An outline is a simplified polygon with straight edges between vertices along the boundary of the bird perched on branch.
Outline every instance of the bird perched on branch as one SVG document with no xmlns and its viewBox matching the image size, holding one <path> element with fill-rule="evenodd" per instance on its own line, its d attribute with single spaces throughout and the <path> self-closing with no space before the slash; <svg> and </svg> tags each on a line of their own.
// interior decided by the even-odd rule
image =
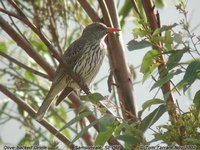
<svg viewBox="0 0 200 150">
<path fill-rule="evenodd" d="M 96 22 L 89 25 L 84 29 L 82 34 L 80 38 L 72 43 L 67 49 L 62 57 L 64 61 L 72 66 L 72 71 L 79 76 L 80 76 L 84 83 L 88 85 L 90 84 L 98 72 L 102 63 L 103 59 L 105 55 L 105 47 L 104 38 L 105 38 L 107 34 L 120 31 L 120 29 L 116 28 L 107 27 L 107 26 L 101 23 Z M 67 87 L 74 89 L 78 89 L 80 88 L 78 84 L 71 78 L 64 67 L 60 64 L 57 69 L 49 92 L 43 102 L 36 115 L 36 120 L 41 121 L 54 99 L 61 91 Z"/>
</svg>

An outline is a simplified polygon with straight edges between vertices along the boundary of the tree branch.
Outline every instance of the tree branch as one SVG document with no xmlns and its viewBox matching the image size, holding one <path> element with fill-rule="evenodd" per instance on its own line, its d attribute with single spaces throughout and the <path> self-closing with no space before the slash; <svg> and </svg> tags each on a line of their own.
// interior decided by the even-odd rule
<svg viewBox="0 0 200 150">
<path fill-rule="evenodd" d="M 29 115 L 34 118 L 35 114 L 36 116 L 36 111 L 30 106 L 24 102 L 24 101 L 17 97 L 4 86 L 1 83 L 0 86 L 0 91 L 3 93 L 12 100 L 16 103 L 17 103 L 19 107 L 20 107 L 27 112 L 28 112 Z M 74 145 L 61 133 L 45 120 L 40 121 L 42 122 L 37 122 L 39 123 L 47 129 L 48 129 L 48 131 L 54 135 L 61 141 L 65 144 L 72 149 L 76 148 L 75 147 L 75 145 Z"/>
<path fill-rule="evenodd" d="M 88 0 L 78 0 L 79 3 L 86 12 L 93 22 L 100 22 L 101 19 L 99 18 L 96 12 L 90 5 L 87 1 Z"/>
<path fill-rule="evenodd" d="M 142 19 L 142 17 L 140 13 L 136 4 L 135 0 L 131 0 L 133 7 L 135 11 L 136 12 L 140 19 Z"/>
<path fill-rule="evenodd" d="M 159 26 L 160 22 L 158 22 L 157 17 L 154 11 L 154 8 L 152 0 L 142 0 L 142 2 L 147 18 L 150 25 L 151 30 L 152 28 L 152 34 L 157 28 L 161 27 Z M 170 81 L 168 81 L 161 87 L 163 95 L 169 94 L 168 98 L 167 99 L 168 105 L 169 103 L 172 107 L 172 110 L 170 111 L 168 111 L 171 119 L 172 123 L 175 123 L 177 119 L 177 113 L 175 103 L 175 101 L 171 92 L 171 88 Z M 163 48 L 161 43 L 157 43 L 157 45 L 153 45 L 153 47 L 159 51 L 160 53 L 159 59 L 161 63 L 159 67 L 158 66 L 158 70 L 160 77 L 161 78 L 165 77 L 168 73 L 168 71 L 166 67 L 166 62 L 163 53 Z"/>
<path fill-rule="evenodd" d="M 44 70 L 48 73 L 50 81 L 53 77 L 54 69 L 37 53 L 31 45 L 16 32 L 0 15 L 0 27 L 15 41 L 18 45 L 19 46 L 26 51 L 26 53 L 38 63 Z"/>
<path fill-rule="evenodd" d="M 110 27 L 112 27 L 113 26 L 112 21 L 110 16 L 109 11 L 104 0 L 98 0 L 101 10 L 103 16 L 103 20 L 106 25 Z"/>
<path fill-rule="evenodd" d="M 47 7 L 50 7 L 46 10 L 49 10 L 46 12 L 48 12 L 50 19 L 49 18 L 50 22 L 50 27 L 49 25 L 50 33 L 52 34 L 53 42 L 54 40 L 57 47 L 57 50 L 58 48 L 60 54 L 61 54 L 62 56 L 63 52 L 60 45 L 58 35 L 56 23 L 56 19 L 55 19 L 53 7 L 52 0 L 48 0 L 47 3 Z"/>
<path fill-rule="evenodd" d="M 108 36 L 108 47 L 109 57 L 111 61 L 112 70 L 115 78 L 115 80 L 118 86 L 117 90 L 118 92 L 119 99 L 122 103 L 124 105 L 125 111 L 123 111 L 123 113 L 124 117 L 128 119 L 135 120 L 137 117 L 137 113 L 136 106 L 133 94 L 133 83 L 132 78 L 130 75 L 130 71 L 124 55 L 124 51 L 123 42 L 121 38 L 121 37 L 116 34 L 113 34 Z M 111 19 L 112 17 L 112 24 L 116 27 L 120 27 L 119 23 L 119 19 L 116 8 L 115 3 L 113 0 L 108 0 L 110 1 L 106 1 L 110 17 Z M 105 23 L 109 22 L 109 20 L 105 20 Z M 130 113 L 125 113 L 128 112 Z"/>
<path fill-rule="evenodd" d="M 19 66 L 35 74 L 41 77 L 48 79 L 48 75 L 42 73 L 38 71 L 27 66 L 15 59 L 6 54 L 1 51 L 0 50 L 0 55 L 9 60 L 9 61 L 14 63 Z"/>
</svg>

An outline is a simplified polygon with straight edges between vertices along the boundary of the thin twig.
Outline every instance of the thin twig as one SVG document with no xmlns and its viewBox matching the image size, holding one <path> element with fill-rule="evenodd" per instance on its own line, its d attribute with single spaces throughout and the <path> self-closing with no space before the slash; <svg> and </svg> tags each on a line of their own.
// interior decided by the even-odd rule
<svg viewBox="0 0 200 150">
<path fill-rule="evenodd" d="M 100 6 L 103 16 L 104 23 L 108 26 L 112 27 L 113 26 L 112 21 L 110 16 L 109 11 L 106 4 L 104 0 L 98 0 Z"/>
<path fill-rule="evenodd" d="M 112 1 L 105 1 L 106 3 L 107 9 L 108 7 L 109 17 L 112 21 L 111 21 L 113 26 L 117 28 L 120 28 L 119 20 L 117 14 L 116 16 L 116 11 L 113 10 L 116 10 L 115 2 L 111 0 Z"/>
<path fill-rule="evenodd" d="M 55 40 L 55 44 L 56 44 L 60 54 L 62 55 L 63 54 L 62 51 L 59 41 L 57 32 L 57 28 L 56 19 L 55 19 L 53 7 L 52 0 L 48 0 L 47 2 L 47 6 L 50 7 L 46 9 L 49 11 L 47 11 L 49 15 L 50 19 L 49 18 L 50 22 L 50 26 L 49 26 L 52 36 L 54 42 Z"/>
<path fill-rule="evenodd" d="M 12 62 L 21 67 L 39 76 L 44 78 L 48 79 L 48 75 L 45 74 L 38 71 L 34 69 L 29 67 L 15 59 L 6 54 L 1 51 L 0 50 L 0 55 L 7 59 L 11 62 Z"/>
<path fill-rule="evenodd" d="M 131 0 L 133 7 L 135 11 L 139 17 L 141 20 L 142 18 L 142 17 L 139 11 L 136 3 L 135 0 Z"/>
<path fill-rule="evenodd" d="M 23 34 L 15 23 L 13 19 L 10 15 L 8 15 L 12 23 L 20 35 L 30 44 L 30 43 L 24 34 Z M 6 7 L 3 2 L 2 0 L 1 1 L 1 3 L 4 8 L 5 10 L 6 8 Z M 0 8 L 0 10 L 2 10 L 3 12 L 3 9 Z M 4 12 L 4 13 L 5 13 L 6 12 Z"/>
<path fill-rule="evenodd" d="M 101 19 L 99 18 L 96 12 L 90 5 L 86 0 L 78 0 L 79 3 L 86 12 L 93 22 L 100 22 Z"/>
<path fill-rule="evenodd" d="M 54 73 L 54 69 L 39 55 L 32 46 L 17 33 L 6 21 L 3 17 L 0 16 L 0 25 L 5 32 L 18 44 L 18 46 L 25 50 L 28 55 L 32 58 L 47 72 L 49 76 L 49 79 L 52 79 L 53 76 L 52 76 Z"/>
</svg>

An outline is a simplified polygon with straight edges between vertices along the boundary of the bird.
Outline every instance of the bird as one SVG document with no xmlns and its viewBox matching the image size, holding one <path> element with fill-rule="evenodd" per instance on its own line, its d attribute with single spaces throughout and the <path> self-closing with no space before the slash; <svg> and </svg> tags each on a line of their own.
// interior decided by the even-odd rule
<svg viewBox="0 0 200 150">
<path fill-rule="evenodd" d="M 107 35 L 111 33 L 118 32 L 120 31 L 120 28 L 108 27 L 104 24 L 99 22 L 93 22 L 85 27 L 80 38 L 74 41 L 67 49 L 64 53 L 62 57 L 62 59 L 66 62 L 64 63 L 70 64 L 71 67 L 73 72 L 79 76 L 88 87 L 92 81 L 97 74 L 103 61 L 104 57 L 106 53 L 105 49 L 106 47 L 104 40 Z M 36 114 L 35 119 L 38 121 L 42 121 L 42 120 L 49 108 L 51 104 L 54 100 L 57 95 L 66 88 L 69 87 L 69 89 L 80 89 L 79 85 L 75 82 L 67 72 L 63 65 L 59 64 L 59 65 L 56 71 L 49 91 L 42 104 Z"/>
</svg>

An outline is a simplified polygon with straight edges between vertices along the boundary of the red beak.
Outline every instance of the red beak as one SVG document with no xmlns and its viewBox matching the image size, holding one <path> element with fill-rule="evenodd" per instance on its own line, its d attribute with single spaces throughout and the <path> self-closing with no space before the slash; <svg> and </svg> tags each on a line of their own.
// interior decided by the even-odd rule
<svg viewBox="0 0 200 150">
<path fill-rule="evenodd" d="M 107 29 L 108 33 L 112 33 L 122 31 L 120 29 L 116 28 L 108 27 Z"/>
</svg>

